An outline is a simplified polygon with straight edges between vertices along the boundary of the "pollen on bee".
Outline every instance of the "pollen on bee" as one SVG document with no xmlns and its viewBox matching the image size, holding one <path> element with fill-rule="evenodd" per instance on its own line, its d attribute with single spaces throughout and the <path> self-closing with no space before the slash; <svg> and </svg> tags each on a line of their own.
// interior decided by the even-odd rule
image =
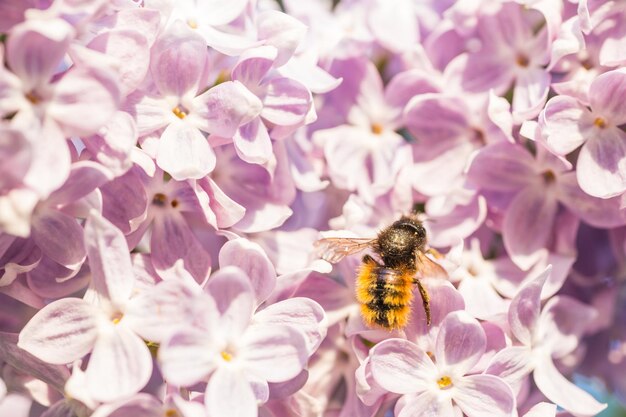
<svg viewBox="0 0 626 417">
<path fill-rule="evenodd" d="M 452 381 L 450 377 L 448 376 L 443 376 L 437 380 L 437 383 L 440 389 L 446 389 L 452 386 Z"/>
</svg>

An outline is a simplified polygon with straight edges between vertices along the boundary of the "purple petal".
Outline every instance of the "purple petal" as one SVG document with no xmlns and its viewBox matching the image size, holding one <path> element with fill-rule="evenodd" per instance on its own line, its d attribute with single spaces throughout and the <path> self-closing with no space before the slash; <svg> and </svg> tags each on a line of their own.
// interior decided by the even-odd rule
<svg viewBox="0 0 626 417">
<path fill-rule="evenodd" d="M 148 71 L 150 60 L 150 50 L 147 38 L 141 33 L 136 30 L 120 29 L 102 33 L 94 38 L 87 46 L 91 49 L 98 51 L 105 54 L 109 57 L 116 60 L 116 69 L 118 72 L 122 94 L 124 96 L 135 90 L 145 78 Z"/>
<path fill-rule="evenodd" d="M 215 168 L 216 162 L 216 157 L 207 140 L 198 129 L 183 121 L 175 121 L 169 125 L 161 135 L 156 161 L 158 166 L 168 173 L 176 180 L 195 179 L 199 179 L 205 176 Z"/>
<path fill-rule="evenodd" d="M 297 376 L 302 370 L 307 361 L 309 354 L 304 335 L 294 327 L 274 324 L 270 325 L 256 325 L 249 328 L 241 338 L 242 350 L 240 359 L 245 361 L 246 368 L 251 370 L 255 375 L 269 382 L 284 382 Z"/>
<path fill-rule="evenodd" d="M 616 127 L 607 127 L 599 132 L 584 145 L 579 153 L 577 165 L 577 176 L 580 187 L 587 193 L 595 197 L 606 198 L 614 197 L 626 191 L 626 133 Z"/>
<path fill-rule="evenodd" d="M 396 413 L 398 417 L 428 417 L 432 416 L 443 417 L 453 417 L 458 416 L 454 409 L 451 401 L 449 397 L 439 396 L 434 391 L 425 391 L 416 396 L 409 398 L 398 411 L 399 405 L 396 406 L 395 414 Z"/>
<path fill-rule="evenodd" d="M 515 397 L 510 387 L 501 379 L 492 375 L 471 375 L 462 378 L 454 384 L 456 389 L 453 395 L 453 399 L 468 417 L 497 416 L 511 416 L 515 408 Z"/>
<path fill-rule="evenodd" d="M 125 302 L 130 296 L 135 281 L 128 247 L 125 239 L 121 231 L 95 211 L 92 211 L 85 225 L 85 243 L 92 275 L 92 283 L 97 292 L 102 296 L 114 301 Z"/>
<path fill-rule="evenodd" d="M 391 79 L 385 89 L 385 98 L 387 102 L 396 107 L 405 107 L 410 100 L 414 97 L 423 94 L 439 92 L 438 80 L 431 74 L 419 69 L 413 69 L 401 72 Z"/>
<path fill-rule="evenodd" d="M 33 219 L 32 228 L 32 236 L 36 243 L 44 254 L 60 264 L 70 269 L 76 269 L 82 264 L 86 256 L 83 238 L 83 229 L 74 218 L 55 210 L 40 210 Z"/>
<path fill-rule="evenodd" d="M 238 267 L 243 270 L 250 279 L 255 293 L 257 305 L 260 305 L 272 292 L 276 284 L 276 274 L 273 265 L 261 247 L 255 243 L 243 238 L 239 238 L 230 241 L 223 245 L 219 254 L 219 260 L 220 268 L 229 265 Z"/>
<path fill-rule="evenodd" d="M 126 234 L 132 232 L 130 221 L 143 216 L 147 210 L 148 204 L 148 199 L 144 185 L 136 171 L 132 170 L 124 175 L 115 179 L 101 187 L 103 199 L 103 215 L 117 227 Z"/>
<path fill-rule="evenodd" d="M 124 417 L 128 416 L 139 417 L 163 417 L 163 404 L 152 395 L 145 393 L 140 393 L 127 400 L 111 404 L 106 404 L 102 405 L 95 410 L 91 417 Z"/>
<path fill-rule="evenodd" d="M 377 383 L 388 391 L 400 394 L 406 394 L 424 391 L 437 377 L 438 370 L 427 354 L 418 349 L 416 345 L 408 341 L 400 339 L 388 339 L 376 345 L 370 352 L 371 368 L 373 376 Z"/>
<path fill-rule="evenodd" d="M 53 364 L 65 364 L 81 358 L 92 350 L 98 334 L 96 311 L 92 307 L 81 299 L 73 298 L 66 298 L 54 302 L 41 309 L 26 325 L 20 333 L 18 346 L 41 360 Z"/>
<path fill-rule="evenodd" d="M 326 335 L 326 316 L 325 312 L 317 302 L 307 298 L 299 297 L 294 297 L 270 305 L 254 315 L 254 323 L 276 325 L 287 325 L 300 331 L 305 336 L 308 352 L 312 354 L 319 346 Z"/>
<path fill-rule="evenodd" d="M 205 179 L 198 181 L 198 185 L 205 191 L 209 198 L 209 207 L 215 215 L 216 223 L 216 228 L 224 228 L 231 227 L 243 218 L 246 209 L 226 195 L 216 183 L 211 178 L 207 177 Z"/>
<path fill-rule="evenodd" d="M 541 305 L 541 294 L 543 286 L 551 272 L 551 266 L 548 266 L 540 275 L 523 287 L 511 302 L 509 309 L 508 318 L 509 324 L 512 332 L 519 341 L 528 347 L 532 343 L 536 325 L 539 317 Z"/>
<path fill-rule="evenodd" d="M 63 205 L 75 202 L 88 194 L 97 188 L 113 179 L 111 173 L 100 164 L 89 161 L 80 161 L 72 164 L 70 175 L 62 187 L 51 194 L 47 202 L 53 205 Z"/>
<path fill-rule="evenodd" d="M 556 417 L 557 407 L 555 404 L 544 402 L 540 402 L 532 407 L 529 411 L 525 413 L 523 417 Z"/>
<path fill-rule="evenodd" d="M 511 202 L 504 217 L 503 232 L 504 246 L 512 259 L 522 270 L 528 270 L 542 255 L 552 231 L 554 222 L 558 207 L 558 200 L 550 188 L 539 185 L 526 187 L 519 192 Z"/>
<path fill-rule="evenodd" d="M 271 160 L 272 156 L 272 144 L 266 127 L 260 118 L 255 118 L 254 120 L 240 127 L 233 137 L 235 147 L 240 158 L 246 162 L 257 164 L 264 164 Z"/>
<path fill-rule="evenodd" d="M 24 84 L 26 91 L 44 84 L 48 82 L 61 62 L 67 50 L 74 35 L 74 30 L 68 23 L 60 19 L 50 19 L 45 21 L 46 25 L 41 25 L 39 20 L 33 19 L 24 22 L 11 29 L 11 35 L 7 41 L 7 60 L 12 71 L 19 76 Z"/>
<path fill-rule="evenodd" d="M 487 342 L 485 332 L 476 319 L 472 317 L 464 311 L 456 311 L 447 315 L 440 327 L 436 342 L 435 352 L 435 356 L 437 360 L 437 366 L 443 373 L 459 376 L 466 374 L 480 359 L 485 351 Z"/>
<path fill-rule="evenodd" d="M 543 115 L 545 122 L 545 131 L 548 135 L 547 140 L 547 144 L 551 150 L 560 155 L 566 155 L 578 147 L 587 139 L 584 134 L 585 130 L 592 124 L 592 120 L 586 120 L 590 118 L 590 112 L 584 107 L 574 98 L 567 96 L 555 96 L 547 102 Z"/>
<path fill-rule="evenodd" d="M 626 73 L 623 68 L 616 70 L 610 71 L 600 75 L 592 82 L 589 91 L 589 96 L 591 108 L 593 112 L 607 119 L 614 126 L 618 126 L 626 122 L 626 105 L 623 100 L 618 99 L 626 94 Z"/>
<path fill-rule="evenodd" d="M 303 121 L 311 106 L 312 100 L 311 94 L 303 85 L 296 81 L 286 78 L 275 78 L 263 85 L 267 88 L 263 99 L 263 109 L 261 113 L 262 117 L 272 123 L 282 126 L 288 126 L 295 125 Z"/>
<path fill-rule="evenodd" d="M 242 370 L 231 367 L 220 367 L 212 376 L 209 382 L 205 396 L 205 402 L 209 415 L 214 416 L 223 416 L 227 415 L 231 416 L 252 417 L 257 416 L 257 401 L 254 393 Z"/>
<path fill-rule="evenodd" d="M 234 266 L 228 266 L 220 269 L 217 273 L 213 274 L 208 282 L 206 289 L 216 302 L 217 307 L 220 314 L 220 326 L 224 334 L 235 339 L 243 333 L 250 323 L 252 316 L 255 302 L 254 295 L 254 291 L 247 275 L 240 269 Z"/>
<path fill-rule="evenodd" d="M 206 132 L 226 138 L 231 138 L 240 126 L 250 122 L 260 114 L 263 107 L 262 101 L 238 81 L 225 82 L 213 87 L 193 100 L 194 112 L 190 115 L 195 126 Z"/>
<path fill-rule="evenodd" d="M 514 120 L 519 124 L 523 121 L 532 119 L 538 115 L 543 107 L 548 95 L 550 85 L 551 77 L 550 73 L 544 68 L 538 67 L 529 69 L 517 74 L 514 90 L 512 107 Z"/>
<path fill-rule="evenodd" d="M 536 177 L 535 168 L 535 162 L 530 153 L 520 146 L 504 142 L 500 142 L 484 148 L 476 155 L 472 161 L 467 174 L 470 181 L 480 187 L 491 190 L 504 191 L 511 191 L 518 190 L 531 182 Z"/>
<path fill-rule="evenodd" d="M 209 272 L 211 261 L 210 256 L 201 244 L 184 218 L 179 212 L 172 210 L 155 216 L 150 244 L 152 255 L 152 263 L 161 276 L 168 276 L 171 272 L 175 276 L 177 268 L 182 268 L 189 272 L 197 282 L 204 282 Z"/>
<path fill-rule="evenodd" d="M 404 112 L 404 120 L 407 127 L 417 139 L 436 143 L 440 141 L 452 140 L 464 135 L 469 128 L 468 110 L 464 102 L 458 98 L 446 96 L 442 94 L 425 94 L 417 96 L 408 103 Z"/>
<path fill-rule="evenodd" d="M 461 86 L 466 90 L 470 92 L 486 92 L 490 89 L 494 89 L 497 94 L 503 93 L 510 85 L 514 78 L 513 69 L 508 61 L 490 51 L 467 55 L 460 55 L 451 61 L 446 68 L 446 75 L 452 76 L 452 74 L 460 76 Z"/>
<path fill-rule="evenodd" d="M 124 320 L 126 324 L 145 339 L 156 342 L 162 342 L 177 330 L 188 317 L 188 312 L 189 303 L 200 290 L 198 286 L 191 285 L 181 280 L 168 280 L 160 283 L 152 289 L 143 292 L 138 296 L 132 298 L 126 308 Z"/>
<path fill-rule="evenodd" d="M 251 88 L 260 84 L 263 78 L 271 68 L 277 56 L 277 49 L 271 46 L 263 46 L 253 49 L 249 49 L 240 56 L 239 60 L 232 70 L 231 75 L 233 80 L 238 81 Z"/>
<path fill-rule="evenodd" d="M 149 350 L 143 340 L 122 325 L 108 324 L 116 327 L 107 331 L 101 331 L 98 336 L 85 373 L 86 377 L 87 388 L 95 400 L 103 402 L 115 401 L 135 394 L 146 385 L 152 373 L 152 358 Z"/>
<path fill-rule="evenodd" d="M 122 111 L 117 111 L 106 127 L 102 136 L 98 135 L 83 140 L 86 147 L 103 166 L 107 168 L 116 176 L 120 176 L 127 172 L 132 166 L 132 153 L 137 142 L 138 134 L 136 125 L 134 120 L 130 114 Z"/>
<path fill-rule="evenodd" d="M 589 394 L 569 381 L 558 371 L 549 355 L 542 355 L 538 360 L 533 375 L 535 383 L 541 392 L 551 401 L 575 415 L 595 415 L 606 408 L 606 404 L 599 403 Z"/>
<path fill-rule="evenodd" d="M 531 348 L 524 346 L 510 346 L 501 350 L 495 354 L 485 371 L 486 374 L 494 375 L 499 377 L 511 386 L 515 392 L 519 392 L 521 385 L 534 368 L 531 356 L 532 352 Z"/>
<path fill-rule="evenodd" d="M 216 362 L 220 356 L 210 338 L 212 336 L 198 329 L 185 329 L 177 332 L 170 338 L 161 344 L 158 353 L 158 358 L 161 370 L 165 378 L 169 383 L 180 386 L 189 386 L 205 380 L 216 367 Z"/>
<path fill-rule="evenodd" d="M 273 10 L 267 10 L 258 14 L 256 23 L 258 39 L 264 40 L 265 45 L 270 45 L 275 47 L 278 52 L 275 62 L 275 66 L 279 67 L 286 63 L 293 55 L 297 48 L 304 39 L 308 28 L 299 20 L 285 13 Z"/>
<path fill-rule="evenodd" d="M 119 92 L 117 84 L 110 74 L 103 71 L 84 67 L 86 68 L 74 68 L 67 72 L 55 87 L 53 100 L 48 110 L 48 114 L 58 122 L 67 136 L 75 135 L 82 136 L 90 135 L 96 132 L 110 120 L 119 107 Z"/>
<path fill-rule="evenodd" d="M 547 302 L 542 311 L 538 322 L 536 339 L 540 341 L 541 345 L 551 352 L 553 358 L 561 358 L 575 350 L 580 343 L 582 336 L 589 326 L 598 316 L 598 310 L 590 306 L 568 296 L 563 295 L 553 297 Z"/>
<path fill-rule="evenodd" d="M 572 172 L 566 173 L 560 176 L 558 184 L 559 190 L 559 199 L 566 207 L 587 223 L 596 227 L 603 228 L 610 228 L 620 226 L 624 224 L 624 212 L 620 208 L 620 197 L 616 197 L 604 199 L 594 197 L 584 192 L 578 184 L 577 176 L 580 171 L 580 167 L 576 173 Z"/>
<path fill-rule="evenodd" d="M 161 35 L 151 50 L 150 70 L 155 84 L 163 96 L 173 96 L 179 98 L 190 92 L 195 93 L 204 70 L 207 56 L 207 50 L 205 40 L 178 19 L 169 27 L 167 32 Z"/>
<path fill-rule="evenodd" d="M 44 256 L 36 268 L 28 272 L 26 277 L 29 288 L 36 294 L 48 299 L 66 297 L 84 289 L 89 285 L 91 278 L 88 269 L 85 264 L 80 270 L 72 270 L 64 267 Z"/>
</svg>

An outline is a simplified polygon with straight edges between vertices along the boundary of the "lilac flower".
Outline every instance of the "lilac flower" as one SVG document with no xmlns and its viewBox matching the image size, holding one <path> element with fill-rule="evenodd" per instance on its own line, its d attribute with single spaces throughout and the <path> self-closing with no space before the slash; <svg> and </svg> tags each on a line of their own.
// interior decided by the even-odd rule
<svg viewBox="0 0 626 417">
<path fill-rule="evenodd" d="M 513 300 L 509 309 L 508 320 L 512 333 L 521 345 L 507 347 L 496 354 L 486 372 L 500 376 L 518 391 L 523 379 L 532 371 L 536 385 L 546 397 L 560 406 L 576 415 L 594 415 L 603 410 L 607 405 L 599 403 L 590 395 L 567 380 L 556 367 L 554 361 L 562 358 L 576 348 L 585 329 L 585 324 L 590 323 L 596 313 L 594 309 L 566 296 L 558 296 L 551 299 L 542 309 L 540 303 L 541 290 L 550 272 L 549 268 L 533 281 L 524 286 Z"/>
<path fill-rule="evenodd" d="M 622 215 L 618 208 L 617 199 L 605 200 L 596 199 L 585 194 L 578 186 L 574 172 L 568 172 L 571 168 L 568 164 L 550 154 L 542 147 L 538 146 L 536 159 L 519 145 L 503 142 L 488 146 L 479 152 L 473 160 L 468 172 L 469 179 L 483 189 L 506 193 L 513 196 L 504 217 L 503 230 L 504 244 L 513 261 L 522 269 L 527 270 L 543 256 L 555 223 L 556 214 L 560 203 L 592 225 L 604 227 L 612 227 L 623 223 Z"/>
<path fill-rule="evenodd" d="M 152 362 L 150 353 L 143 341 L 126 322 L 125 315 L 133 289 L 134 278 L 126 243 L 120 231 L 97 214 L 92 214 L 88 220 L 85 232 L 86 245 L 93 278 L 92 289 L 84 299 L 64 298 L 45 306 L 21 331 L 18 346 L 42 360 L 54 364 L 65 364 L 81 358 L 91 352 L 85 375 L 86 388 L 93 399 L 104 402 L 119 399 L 136 393 L 147 383 L 152 371 Z"/>
<path fill-rule="evenodd" d="M 285 306 L 284 313 L 278 303 L 254 314 L 255 294 L 246 275 L 238 267 L 224 267 L 210 279 L 208 285 L 208 294 L 203 294 L 193 301 L 203 307 L 201 316 L 196 318 L 196 327 L 178 330 L 159 349 L 159 358 L 165 378 L 172 384 L 186 386 L 208 380 L 205 396 L 205 402 L 209 414 L 220 414 L 227 413 L 238 416 L 257 416 L 257 403 L 267 402 L 269 393 L 269 382 L 275 383 L 288 381 L 298 375 L 318 343 L 311 345 L 298 325 L 301 321 L 293 308 Z"/>
<path fill-rule="evenodd" d="M 588 94 L 588 102 L 579 102 L 576 98 L 563 95 L 552 98 L 546 105 L 540 119 L 544 124 L 543 132 L 548 147 L 559 155 L 566 155 L 582 145 L 578 155 L 576 175 L 581 188 L 587 193 L 595 197 L 608 198 L 621 194 L 626 190 L 626 148 L 622 145 L 626 140 L 626 133 L 619 127 L 626 122 L 626 107 L 613 97 L 622 95 L 626 90 L 626 71 L 616 70 L 601 74 L 591 83 Z"/>
<path fill-rule="evenodd" d="M 429 415 L 450 416 L 455 415 L 454 407 L 458 407 L 468 416 L 494 415 L 511 416 L 516 405 L 512 390 L 502 379 L 486 374 L 470 374 L 471 370 L 485 351 L 486 341 L 485 333 L 477 321 L 466 313 L 456 312 L 448 315 L 444 320 L 438 334 L 434 356 L 436 362 L 425 352 L 412 343 L 401 339 L 390 339 L 376 345 L 370 352 L 373 378 L 385 389 L 403 395 L 396 405 L 396 416 L 425 416 Z"/>
<path fill-rule="evenodd" d="M 208 57 L 204 41 L 190 29 L 179 22 L 174 24 L 156 42 L 151 51 L 150 73 L 155 86 L 152 90 L 132 95 L 125 105 L 126 109 L 136 117 L 139 134 L 144 135 L 163 129 L 160 136 L 156 158 L 157 164 L 174 178 L 180 180 L 189 178 L 198 179 L 207 175 L 215 166 L 215 154 L 201 131 L 218 135 L 231 138 L 240 124 L 245 124 L 260 112 L 261 103 L 238 82 L 226 82 L 204 91 L 203 81 Z"/>
</svg>

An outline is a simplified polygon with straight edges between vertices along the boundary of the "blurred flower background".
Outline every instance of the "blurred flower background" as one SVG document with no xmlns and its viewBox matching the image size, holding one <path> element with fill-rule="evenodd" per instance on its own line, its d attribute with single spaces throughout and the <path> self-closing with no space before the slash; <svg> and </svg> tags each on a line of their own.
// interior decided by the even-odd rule
<svg viewBox="0 0 626 417">
<path fill-rule="evenodd" d="M 626 11 L 626 2 L 613 0 L 0 0 L 0 416 L 85 417 L 163 416 L 176 417 L 571 416 L 626 416 Z M 391 331 L 364 325 L 353 289 L 364 251 L 331 264 L 323 259 L 314 242 L 323 237 L 370 238 L 409 212 L 423 220 L 433 261 L 446 270 L 448 278 L 420 276 L 430 298 L 431 324 L 415 300 L 405 327 Z"/>
</svg>

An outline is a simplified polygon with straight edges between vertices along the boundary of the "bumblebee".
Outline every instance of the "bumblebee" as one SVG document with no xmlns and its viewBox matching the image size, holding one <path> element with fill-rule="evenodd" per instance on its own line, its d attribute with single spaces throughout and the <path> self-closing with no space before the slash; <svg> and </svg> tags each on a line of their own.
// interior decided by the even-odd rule
<svg viewBox="0 0 626 417">
<path fill-rule="evenodd" d="M 401 329 L 407 325 L 413 298 L 414 284 L 418 287 L 421 296 L 427 324 L 431 324 L 430 299 L 427 291 L 420 281 L 418 277 L 447 277 L 447 272 L 425 254 L 435 251 L 426 249 L 427 240 L 425 228 L 416 215 L 404 216 L 379 232 L 376 238 L 324 238 L 317 241 L 316 246 L 320 248 L 321 258 L 332 263 L 337 263 L 345 257 L 369 248 L 376 255 L 377 259 L 368 254 L 363 257 L 356 281 L 356 299 L 360 303 L 362 316 L 368 327 L 381 327 L 388 330 Z"/>
</svg>

